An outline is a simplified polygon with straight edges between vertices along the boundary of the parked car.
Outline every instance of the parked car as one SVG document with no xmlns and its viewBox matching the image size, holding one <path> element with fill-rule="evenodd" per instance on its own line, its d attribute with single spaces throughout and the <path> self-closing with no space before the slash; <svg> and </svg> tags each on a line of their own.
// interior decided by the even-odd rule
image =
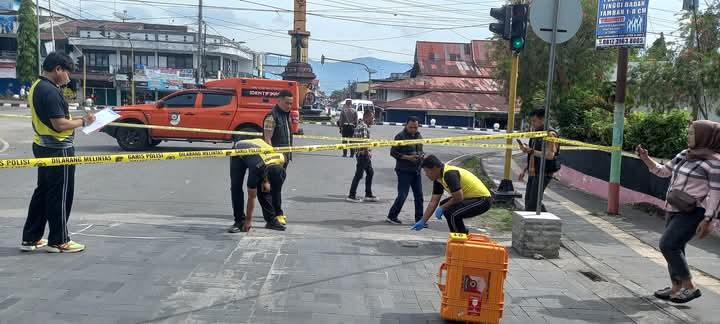
<svg viewBox="0 0 720 324">
<path fill-rule="evenodd" d="M 326 108 L 321 105 L 322 104 L 316 103 L 314 105 L 302 107 L 299 112 L 301 116 L 316 117 L 324 117 L 328 116 L 328 114 Z"/>
<path fill-rule="evenodd" d="M 117 107 L 113 109 L 122 116 L 116 122 L 163 126 L 256 132 L 262 132 L 264 116 L 275 106 L 280 90 L 289 90 L 294 94 L 291 112 L 292 132 L 297 133 L 299 124 L 298 99 L 298 88 L 296 82 L 275 80 L 234 78 L 208 82 L 201 88 L 180 90 L 163 98 L 155 104 L 142 104 Z M 121 148 L 130 151 L 143 150 L 157 145 L 164 141 L 210 142 L 214 143 L 230 141 L 236 139 L 253 137 L 248 136 L 189 131 L 158 129 L 147 129 L 109 126 L 104 128 L 104 132 L 114 137 Z"/>
</svg>

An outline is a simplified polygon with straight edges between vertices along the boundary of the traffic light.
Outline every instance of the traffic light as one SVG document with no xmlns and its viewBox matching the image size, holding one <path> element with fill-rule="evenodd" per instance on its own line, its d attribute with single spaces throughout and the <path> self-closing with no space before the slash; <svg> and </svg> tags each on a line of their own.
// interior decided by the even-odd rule
<svg viewBox="0 0 720 324">
<path fill-rule="evenodd" d="M 508 5 L 499 8 L 491 8 L 490 15 L 499 21 L 496 23 L 491 23 L 489 26 L 489 30 L 494 33 L 501 36 L 504 40 L 509 40 L 511 36 L 512 6 Z"/>
<path fill-rule="evenodd" d="M 528 5 L 513 5 L 512 8 L 511 31 L 510 40 L 510 47 L 514 52 L 519 53 L 525 46 L 526 35 L 527 31 L 528 19 Z"/>
</svg>

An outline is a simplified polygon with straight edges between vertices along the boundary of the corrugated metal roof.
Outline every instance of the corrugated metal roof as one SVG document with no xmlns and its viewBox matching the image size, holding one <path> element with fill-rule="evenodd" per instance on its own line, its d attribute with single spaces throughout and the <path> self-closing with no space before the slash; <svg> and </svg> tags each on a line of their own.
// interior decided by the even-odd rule
<svg viewBox="0 0 720 324">
<path fill-rule="evenodd" d="M 387 109 L 427 110 L 469 111 L 486 112 L 507 112 L 507 99 L 502 96 L 494 94 L 464 93 L 444 92 L 431 92 L 412 97 L 384 103 L 378 103 L 377 105 Z M 516 105 L 516 111 L 520 111 L 520 105 Z"/>
<path fill-rule="evenodd" d="M 418 41 L 416 44 L 416 60 L 419 70 L 419 75 L 432 76 L 445 76 L 491 78 L 493 75 L 493 64 L 490 58 L 490 51 L 486 46 L 492 41 L 474 41 L 471 43 L 450 43 Z"/>
<path fill-rule="evenodd" d="M 420 76 L 420 77 L 401 80 L 395 82 L 374 84 L 372 88 L 387 89 L 421 91 L 433 91 L 486 93 L 495 94 L 501 92 L 501 87 L 496 80 L 484 78 L 469 78 L 447 77 L 434 77 Z"/>
</svg>

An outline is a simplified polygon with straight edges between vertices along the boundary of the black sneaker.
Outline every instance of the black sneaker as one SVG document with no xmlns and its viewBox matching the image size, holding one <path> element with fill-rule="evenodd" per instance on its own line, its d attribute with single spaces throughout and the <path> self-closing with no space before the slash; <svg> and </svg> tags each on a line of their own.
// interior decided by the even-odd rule
<svg viewBox="0 0 720 324">
<path fill-rule="evenodd" d="M 397 218 L 386 217 L 386 222 L 390 223 L 391 224 L 400 225 L 403 223 Z"/>
<path fill-rule="evenodd" d="M 359 203 L 363 201 L 364 200 L 360 199 L 353 195 L 351 195 L 346 198 L 346 201 L 355 203 Z"/>
<path fill-rule="evenodd" d="M 279 231 L 285 231 L 286 229 L 286 227 L 277 222 L 273 223 L 267 223 L 265 226 L 266 229 L 269 229 Z"/>
<path fill-rule="evenodd" d="M 234 224 L 228 228 L 227 232 L 230 233 L 237 233 L 244 232 L 243 228 L 244 224 L 240 223 L 241 224 L 236 223 Z"/>
<path fill-rule="evenodd" d="M 366 195 L 363 200 L 363 201 L 370 202 L 376 202 L 380 200 L 375 196 L 371 194 L 367 195 L 366 193 Z"/>
<path fill-rule="evenodd" d="M 670 297 L 670 301 L 674 303 L 684 304 L 702 296 L 700 289 L 695 288 L 697 289 L 692 290 L 688 289 L 682 289 L 676 294 Z"/>
</svg>

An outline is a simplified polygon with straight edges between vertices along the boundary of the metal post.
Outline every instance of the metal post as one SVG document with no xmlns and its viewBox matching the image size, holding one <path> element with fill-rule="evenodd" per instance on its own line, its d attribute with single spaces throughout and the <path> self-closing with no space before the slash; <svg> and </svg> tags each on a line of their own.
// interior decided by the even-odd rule
<svg viewBox="0 0 720 324">
<path fill-rule="evenodd" d="M 83 59 L 83 104 L 87 98 L 87 76 L 86 61 L 87 61 L 86 57 L 83 52 L 82 60 Z M 94 101 L 93 104 L 94 105 L 95 105 Z"/>
<path fill-rule="evenodd" d="M 550 108 L 552 101 L 552 87 L 554 78 L 555 62 L 555 54 L 557 35 L 557 28 L 559 8 L 559 0 L 555 0 L 554 4 L 552 34 L 550 46 L 550 56 L 548 70 L 548 74 L 546 86 L 545 111 L 544 130 L 549 129 L 550 112 Z M 542 211 L 542 202 L 544 191 L 543 189 L 544 185 L 545 173 L 546 157 L 547 141 L 543 140 L 542 143 L 541 162 L 539 168 L 535 170 L 535 176 L 537 177 L 538 193 L 536 209 L 536 214 L 539 215 Z"/>
<path fill-rule="evenodd" d="M 50 17 L 51 29 L 51 48 L 53 53 L 55 50 L 55 45 L 54 26 L 54 21 L 52 9 L 51 4 L 51 0 L 48 0 L 48 8 Z"/>
<path fill-rule="evenodd" d="M 131 46 L 131 63 L 132 61 L 131 68 L 131 76 L 132 76 L 130 84 L 131 90 L 131 95 L 132 105 L 136 104 L 135 97 L 135 74 L 134 76 L 135 70 L 135 69 L 134 47 L 131 40 L 130 41 L 130 37 L 128 37 L 128 40 Z"/>
<path fill-rule="evenodd" d="M 198 49 L 197 54 L 198 55 L 197 62 L 196 84 L 200 84 L 200 75 L 202 72 L 202 44 L 201 40 L 202 34 L 202 22 L 203 18 L 202 7 L 203 7 L 202 0 L 199 0 L 198 17 L 198 21 L 197 44 Z"/>
<path fill-rule="evenodd" d="M 40 12 L 39 1 L 41 0 L 36 0 L 36 5 L 37 27 L 37 45 L 38 67 L 38 75 L 42 75 L 42 64 L 41 49 L 40 18 Z"/>
<path fill-rule="evenodd" d="M 613 146 L 618 147 L 622 147 L 623 141 L 624 126 L 625 104 L 627 75 L 628 69 L 628 48 L 620 48 L 618 53 L 616 90 L 613 133 Z M 610 179 L 608 197 L 608 213 L 614 215 L 619 214 L 619 200 L 621 173 L 622 152 L 618 151 L 613 151 L 611 155 L 611 162 Z"/>
<path fill-rule="evenodd" d="M 371 100 L 371 95 L 372 83 L 371 78 L 372 74 L 372 70 L 369 69 L 368 72 L 368 100 Z"/>
<path fill-rule="evenodd" d="M 507 126 L 507 134 L 511 134 L 514 129 L 516 103 L 516 99 L 519 64 L 519 54 L 514 52 L 513 51 L 511 65 L 510 82 L 508 103 Z M 512 182 L 511 173 L 512 148 L 508 147 L 506 150 L 505 154 L 504 177 L 498 189 L 499 192 L 508 193 L 513 193 L 515 190 Z M 512 139 L 506 139 L 506 145 L 512 145 Z"/>
</svg>

